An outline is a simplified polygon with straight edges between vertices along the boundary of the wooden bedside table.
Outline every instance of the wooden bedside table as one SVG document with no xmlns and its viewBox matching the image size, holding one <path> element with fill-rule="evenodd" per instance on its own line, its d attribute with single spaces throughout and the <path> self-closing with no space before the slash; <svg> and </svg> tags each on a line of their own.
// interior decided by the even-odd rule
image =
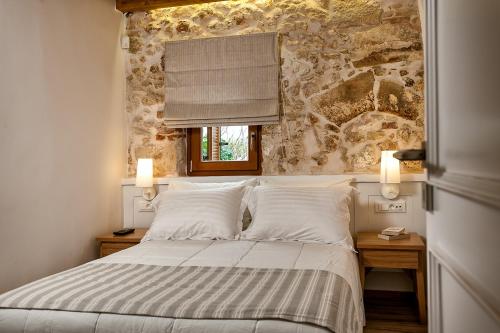
<svg viewBox="0 0 500 333">
<path fill-rule="evenodd" d="M 143 238 L 145 234 L 148 229 L 136 228 L 133 233 L 122 236 L 116 236 L 111 233 L 106 235 L 100 236 L 95 239 L 100 243 L 100 258 L 133 246 L 139 244 L 141 239 Z"/>
<path fill-rule="evenodd" d="M 357 239 L 356 246 L 359 253 L 359 265 L 361 282 L 363 289 L 364 287 L 366 268 L 394 268 L 415 270 L 416 274 L 416 290 L 419 312 L 419 318 L 421 322 L 426 322 L 425 260 L 425 245 L 421 237 L 415 233 L 410 233 L 410 239 L 394 240 L 383 240 L 378 238 L 376 232 L 362 232 L 357 234 Z"/>
</svg>

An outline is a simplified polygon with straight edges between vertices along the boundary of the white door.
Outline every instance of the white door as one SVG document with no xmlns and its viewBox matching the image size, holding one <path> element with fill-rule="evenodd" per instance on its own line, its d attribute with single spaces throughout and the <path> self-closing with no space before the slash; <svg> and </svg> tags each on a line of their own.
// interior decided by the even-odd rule
<svg viewBox="0 0 500 333">
<path fill-rule="evenodd" d="M 429 317 L 430 333 L 477 333 L 500 332 L 500 0 L 427 0 L 425 7 L 426 17 L 426 68 L 427 160 L 433 207 L 427 214 Z"/>
</svg>

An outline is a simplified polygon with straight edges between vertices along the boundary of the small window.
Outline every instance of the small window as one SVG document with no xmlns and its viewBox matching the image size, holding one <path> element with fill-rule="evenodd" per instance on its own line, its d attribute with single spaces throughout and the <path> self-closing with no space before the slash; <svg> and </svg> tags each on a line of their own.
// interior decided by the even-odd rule
<svg viewBox="0 0 500 333">
<path fill-rule="evenodd" d="M 222 126 L 220 127 L 207 127 L 191 129 L 188 132 L 188 174 L 194 176 L 225 175 L 253 175 L 260 174 L 260 130 L 259 126 Z"/>
</svg>

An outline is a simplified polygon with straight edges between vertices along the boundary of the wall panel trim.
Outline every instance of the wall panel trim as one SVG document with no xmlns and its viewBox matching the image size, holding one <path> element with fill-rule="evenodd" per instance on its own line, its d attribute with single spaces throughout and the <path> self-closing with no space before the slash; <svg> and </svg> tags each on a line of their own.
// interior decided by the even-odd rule
<svg viewBox="0 0 500 333">
<path fill-rule="evenodd" d="M 500 325 L 500 301 L 492 295 L 489 291 L 485 289 L 479 281 L 473 277 L 454 260 L 450 255 L 446 254 L 444 250 L 434 248 L 428 250 L 429 272 L 429 282 L 432 298 L 429 298 L 430 324 L 431 332 L 442 332 L 441 314 L 442 308 L 441 281 L 441 273 L 443 269 L 452 276 L 455 280 L 477 303 L 486 313 Z"/>
<path fill-rule="evenodd" d="M 326 181 L 330 181 L 334 179 L 340 180 L 351 179 L 353 183 L 379 183 L 380 179 L 379 174 L 350 174 L 328 175 L 304 175 L 282 176 L 217 176 L 195 177 L 167 177 L 155 178 L 154 183 L 160 185 L 167 185 L 173 181 L 207 182 L 223 182 L 236 181 L 253 178 L 264 179 L 276 178 L 283 179 L 288 179 L 292 180 L 296 179 L 300 179 L 304 180 L 309 179 L 317 181 L 323 179 Z M 425 173 L 415 173 L 411 174 L 401 174 L 401 182 L 423 182 L 427 179 Z M 135 178 L 123 178 L 121 184 L 123 186 L 135 185 Z"/>
<path fill-rule="evenodd" d="M 476 177 L 460 173 L 444 172 L 440 177 L 432 176 L 429 177 L 428 183 L 440 189 L 472 200 L 484 204 L 495 207 L 500 208 L 500 181 L 492 178 Z"/>
</svg>

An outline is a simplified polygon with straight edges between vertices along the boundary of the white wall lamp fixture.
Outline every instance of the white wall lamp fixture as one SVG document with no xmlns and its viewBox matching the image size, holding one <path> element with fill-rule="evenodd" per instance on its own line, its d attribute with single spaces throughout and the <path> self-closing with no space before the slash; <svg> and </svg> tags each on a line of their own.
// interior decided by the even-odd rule
<svg viewBox="0 0 500 333">
<path fill-rule="evenodd" d="M 143 196 L 145 200 L 149 201 L 153 200 L 156 195 L 156 191 L 154 187 L 153 180 L 153 159 L 146 159 L 140 158 L 137 162 L 136 182 L 135 186 L 138 187 L 143 188 Z"/>
<path fill-rule="evenodd" d="M 399 195 L 400 173 L 400 161 L 392 156 L 397 151 L 382 151 L 381 158 L 380 178 L 381 188 L 381 192 L 382 196 L 388 199 L 395 199 Z"/>
</svg>

